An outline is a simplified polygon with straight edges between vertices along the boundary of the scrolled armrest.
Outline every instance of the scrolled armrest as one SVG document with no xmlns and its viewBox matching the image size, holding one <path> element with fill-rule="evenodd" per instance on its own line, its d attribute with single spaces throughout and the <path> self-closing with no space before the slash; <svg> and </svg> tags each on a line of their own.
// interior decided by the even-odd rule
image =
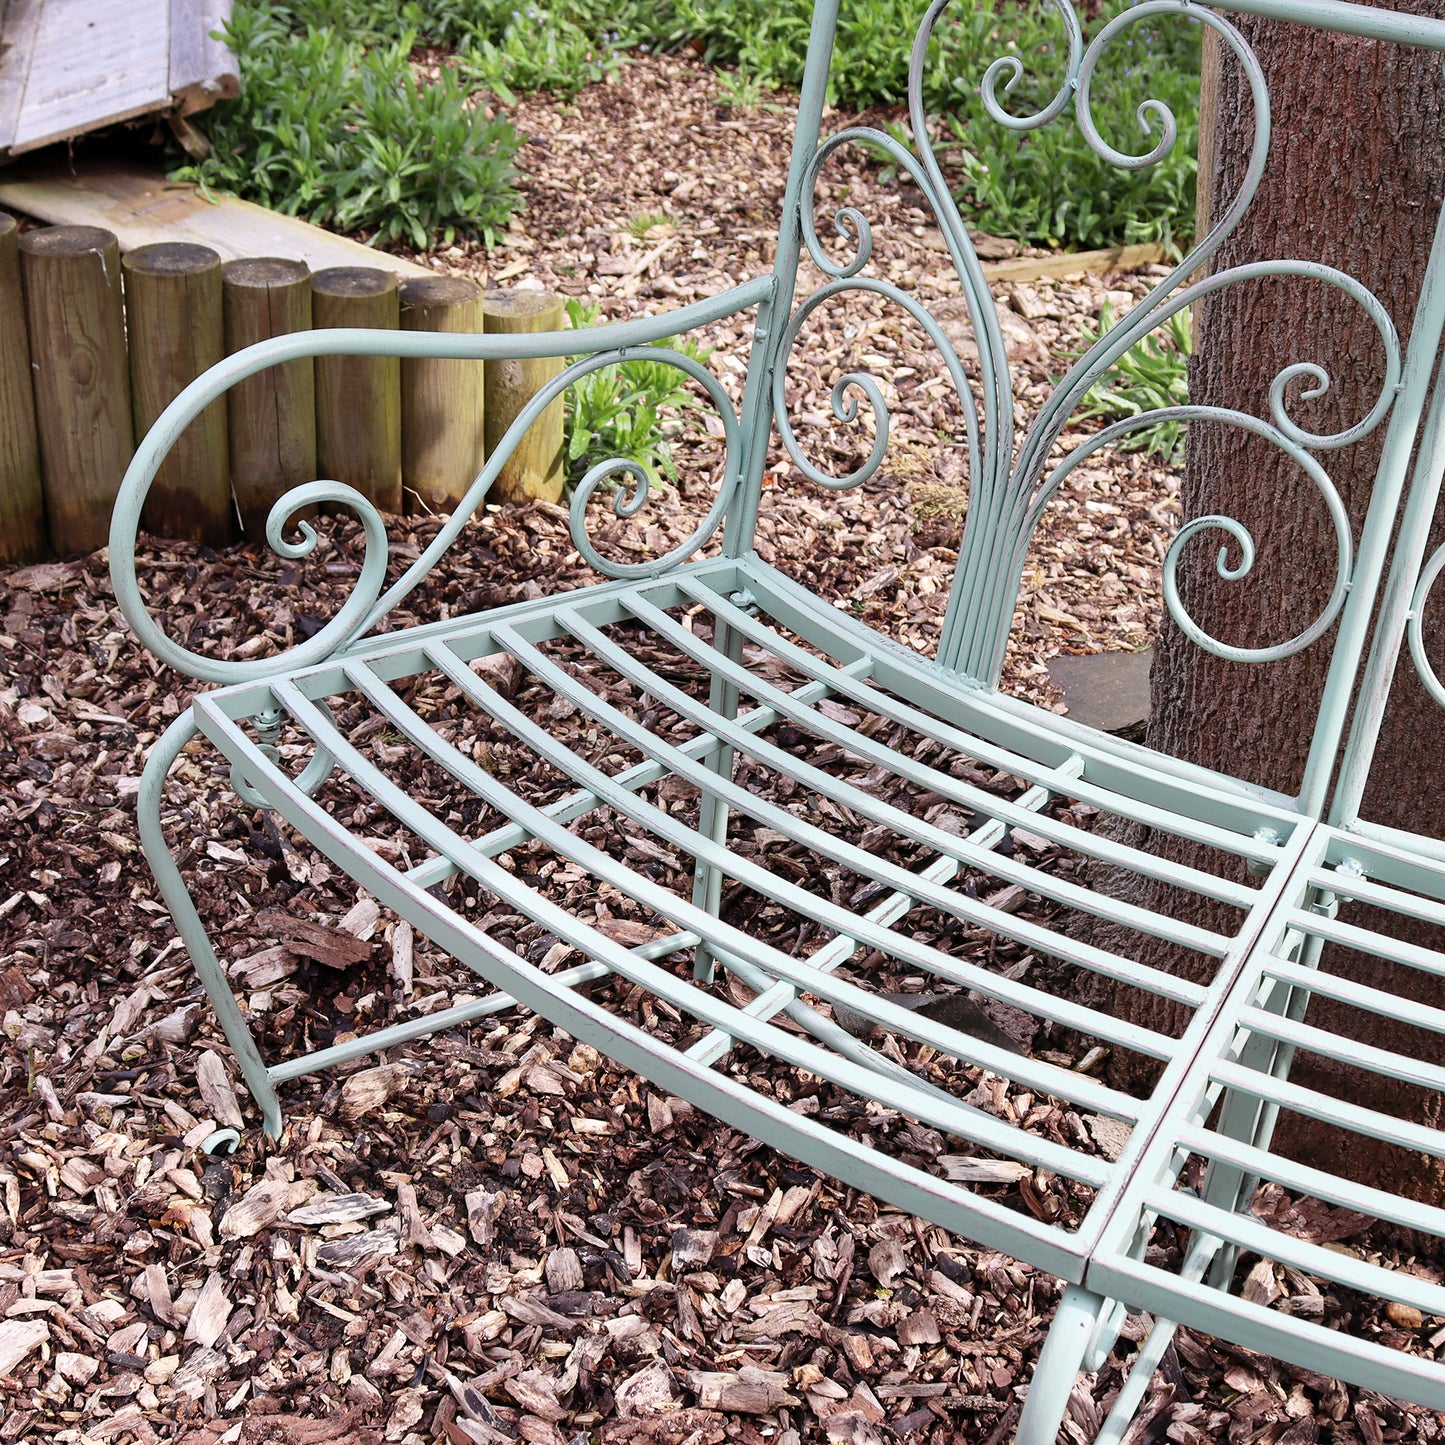
<svg viewBox="0 0 1445 1445">
<path fill-rule="evenodd" d="M 341 328 L 305 331 L 257 343 L 223 360 L 187 386 L 162 413 L 137 450 L 117 495 L 109 536 L 110 571 L 118 605 L 137 636 L 161 661 L 203 682 L 230 684 L 260 680 L 324 661 L 374 626 L 423 580 L 481 504 L 506 459 L 541 410 L 583 374 L 639 356 L 637 349 L 754 306 L 771 297 L 774 281 L 768 276 L 663 315 L 595 328 L 516 335 L 448 334 Z M 276 502 L 267 518 L 266 535 L 272 551 L 283 558 L 298 559 L 310 554 L 319 539 L 313 525 L 299 521 L 299 541 L 285 540 L 288 523 L 302 510 L 323 502 L 346 507 L 360 518 L 365 538 L 365 558 L 357 583 L 337 614 L 314 636 L 274 656 L 257 659 L 220 659 L 193 652 L 168 636 L 141 594 L 136 572 L 136 542 L 142 509 L 161 462 L 192 420 L 234 384 L 270 366 L 308 357 L 343 354 L 447 359 L 540 358 L 584 354 L 537 394 L 520 414 L 430 545 L 383 595 L 388 556 L 385 522 L 376 507 L 355 488 L 325 478 L 292 488 Z M 685 546 L 691 552 L 720 524 L 736 486 L 738 427 L 730 404 L 723 406 L 729 453 L 727 476 L 717 503 Z M 650 350 L 647 358 L 676 365 L 701 383 L 717 406 L 728 400 L 715 378 L 689 359 L 669 350 Z M 580 530 L 580 513 L 604 473 L 625 465 L 620 461 L 595 468 L 573 502 L 573 534 Z M 641 506 L 646 491 L 638 486 L 629 501 Z M 583 550 L 595 566 L 600 560 L 590 544 Z"/>
</svg>

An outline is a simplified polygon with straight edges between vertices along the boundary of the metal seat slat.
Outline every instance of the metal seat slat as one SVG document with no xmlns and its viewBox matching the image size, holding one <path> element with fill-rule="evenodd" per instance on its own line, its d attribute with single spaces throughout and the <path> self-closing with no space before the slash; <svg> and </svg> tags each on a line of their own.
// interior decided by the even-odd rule
<svg viewBox="0 0 1445 1445">
<path fill-rule="evenodd" d="M 751 640 L 774 651 L 790 665 L 818 681 L 828 681 L 836 695 L 1003 772 L 1074 797 L 1106 813 L 1120 814 L 1200 844 L 1255 861 L 1273 863 L 1279 855 L 1276 847 L 1262 846 L 1252 833 L 1236 833 L 1195 819 L 1186 813 L 1174 813 L 1090 781 L 1088 774 L 1067 782 L 1054 771 L 1057 766 L 1041 766 L 1035 759 L 993 744 L 978 733 L 968 732 L 865 681 L 848 678 L 844 667 L 828 663 L 776 634 L 717 594 L 688 580 L 681 589 L 717 612 L 721 621 Z M 1147 875 L 1175 881 L 1174 870 L 1162 871 L 1158 859 L 1054 820 L 1044 837 Z M 1181 871 L 1187 886 L 1203 894 L 1247 906 L 1255 891 L 1198 869 Z M 977 791 L 957 782 L 961 802 Z M 871 672 L 877 675 L 886 659 L 875 656 Z M 986 805 L 998 811 L 1003 800 L 993 799 Z"/>
<path fill-rule="evenodd" d="M 666 702 L 677 713 L 740 748 L 746 746 L 753 757 L 901 836 L 921 842 L 964 863 L 985 866 L 979 852 L 963 839 L 926 824 L 895 806 L 890 805 L 763 740 L 746 742 L 725 718 L 718 718 L 565 608 L 559 609 L 558 620 L 594 653 L 648 694 Z M 992 855 L 986 867 L 1000 879 L 1054 900 L 1220 958 L 1229 950 L 1225 936 L 1113 899 L 1026 864 Z M 788 707 L 785 715 L 857 756 L 890 770 L 894 775 L 941 792 L 944 778 L 825 716 L 815 708 Z M 784 709 L 782 692 L 713 650 L 712 657 L 687 631 L 647 604 L 633 603 L 637 616 L 656 632 L 736 686 L 755 690 L 762 701 L 781 713 Z"/>
<path fill-rule="evenodd" d="M 439 654 L 438 665 L 452 682 L 550 760 L 585 778 L 593 791 L 661 837 L 700 856 L 712 855 L 759 890 L 809 908 L 844 937 L 857 936 L 875 946 L 897 950 L 907 960 L 953 981 L 996 994 L 1019 1008 L 1058 1007 L 1049 996 L 872 925 L 797 888 L 719 847 L 661 811 L 610 785 L 606 777 L 567 750 L 463 668 Z M 1083 1077 L 1041 1061 L 1018 1059 L 836 979 L 807 959 L 797 960 L 731 927 L 640 876 L 630 873 L 624 880 L 633 895 L 683 926 L 698 925 L 702 936 L 780 980 L 856 1011 L 868 1011 L 899 1033 L 953 1054 L 961 1047 L 979 1064 L 1116 1117 L 1137 1118 L 1138 1102 Z M 528 819 L 555 849 L 602 876 L 621 876 L 618 864 L 579 838 L 545 829 L 535 810 L 443 741 L 382 684 L 370 681 L 358 668 L 357 686 L 403 731 L 437 761 L 499 809 Z M 1169 1039 L 1141 1037 L 1133 1046 L 1166 1057 L 1172 1052 Z M 1108 1025 L 1089 1010 L 1066 1011 L 1065 1017 L 1092 1027 Z"/>
<path fill-rule="evenodd" d="M 712 791 L 729 804 L 824 857 L 831 858 L 868 877 L 969 922 L 1105 976 L 1114 977 L 1178 1001 L 1198 1005 L 1205 991 L 1189 981 L 1143 968 L 1134 961 L 1051 932 L 884 862 L 715 775 L 704 775 L 699 769 L 603 700 L 572 685 L 566 674 L 522 639 L 509 633 L 512 653 L 533 672 L 572 700 L 618 735 L 665 758 L 679 776 Z M 1032 1001 L 1027 1005 L 1032 1012 L 1047 1007 L 1051 1016 L 1107 1038 L 1109 1025 L 1096 1015 L 1089 1016 L 1056 999 Z M 1159 1037 L 1139 1029 L 1134 1046 L 1163 1058 L 1171 1052 Z M 1004 987 L 1006 980 L 981 979 L 972 985 L 990 993 Z M 821 911 L 825 906 L 815 899 L 810 907 Z M 1023 996 L 1004 993 L 1012 1002 Z M 736 868 L 736 858 L 727 867 Z"/>
<path fill-rule="evenodd" d="M 420 931 L 460 956 L 497 987 L 509 989 L 525 1006 L 560 1019 L 576 1039 L 604 1039 L 626 1065 L 675 1093 L 705 1099 L 708 1111 L 761 1138 L 780 1132 L 800 1156 L 867 1191 L 893 1199 L 903 1208 L 951 1221 L 942 1227 L 970 1233 L 998 1249 L 1039 1257 L 1040 1265 L 1066 1278 L 1079 1279 L 1083 1269 L 1079 1246 L 1068 1232 L 977 1195 L 796 1114 L 719 1071 L 700 1066 L 617 1015 L 510 952 L 356 840 L 292 780 L 273 767 L 255 745 L 201 695 L 193 705 L 208 737 L 230 750 L 277 807 L 338 866 L 348 867 L 380 901 L 419 919 Z M 585 945 L 609 971 L 761 1050 L 846 1088 L 866 1089 L 866 1072 L 780 1030 L 752 1021 L 737 1008 L 690 987 L 592 930 Z M 1108 1165 L 1086 1154 L 1055 1160 L 1047 1140 L 1010 1128 L 979 1112 L 968 1117 L 984 1148 L 997 1141 L 1012 1158 L 1039 1148 L 1051 1158 L 1038 1164 L 1097 1187 L 1108 1179 Z M 467 859 L 466 872 L 485 887 L 508 878 L 495 862 L 472 856 L 464 840 L 439 823 L 428 824 L 418 804 L 403 801 L 407 815 Z M 303 717 L 325 736 L 330 726 L 307 697 L 280 679 L 274 689 L 299 722 Z M 364 777 L 375 770 L 344 740 L 336 741 L 345 766 Z M 556 922 L 579 943 L 582 939 L 576 920 L 558 908 Z M 898 1106 L 924 1101 L 898 1098 Z"/>
<path fill-rule="evenodd" d="M 1429 1316 L 1445 1317 L 1445 1287 L 1399 1271 L 1387 1270 L 1261 1223 L 1248 1214 L 1219 1208 L 1186 1192 L 1158 1188 L 1146 1197 L 1147 1208 L 1205 1234 L 1226 1240 L 1248 1252 L 1290 1266 L 1307 1275 L 1320 1277 L 1363 1293 L 1412 1305 Z"/>
<path fill-rule="evenodd" d="M 586 953 L 602 953 L 614 972 L 688 1014 L 785 1061 L 868 1097 L 877 1075 L 779 1030 L 755 1023 L 740 1011 L 656 966 L 616 948 L 601 949 L 605 938 L 572 914 L 521 883 L 498 864 L 473 853 L 462 838 L 388 782 L 378 769 L 336 733 L 325 714 L 289 684 L 277 681 L 275 692 L 293 719 L 333 752 L 346 772 L 422 840 L 454 859 L 483 887 Z M 1047 1140 L 1001 1124 L 981 1111 L 958 1103 L 941 1119 L 939 1098 L 894 1081 L 892 1105 L 977 1144 L 1013 1155 L 1095 1185 L 1107 1178 L 1107 1169 L 1096 1159 L 1061 1148 Z M 916 1031 L 946 1050 L 959 1039 L 968 1047 L 1011 1064 L 1009 1056 L 900 1009 L 893 1009 L 868 995 L 792 960 L 774 963 L 779 972 L 786 966 L 793 982 L 821 996 L 864 1008 L 873 1005 L 903 1032 Z M 1137 1117 L 1132 1101 L 1077 1075 L 1056 1082 L 1088 1105 L 1127 1119 Z M 720 942 L 747 948 L 760 968 L 779 957 L 746 936 L 723 933 Z M 1055 1077 L 1065 1072 L 1040 1063 L 1035 1070 Z M 683 918 L 701 913 L 684 904 L 676 910 Z M 553 830 L 538 823 L 537 836 L 545 837 Z"/>
<path fill-rule="evenodd" d="M 598 805 L 598 799 L 584 788 L 566 797 L 544 806 L 542 811 L 558 823 L 569 823 Z M 513 823 L 496 828 L 475 842 L 475 847 L 491 856 L 496 856 L 525 841 L 530 835 Z M 657 762 L 648 760 L 625 769 L 612 780 L 617 786 L 639 789 L 653 784 L 666 775 L 667 769 Z M 704 762 L 717 753 L 722 744 L 715 736 L 705 735 L 681 744 L 680 749 L 690 758 Z M 445 860 L 431 860 L 414 868 L 414 876 L 426 887 L 442 881 L 451 874 Z M 740 715 L 738 723 L 751 731 L 767 727 L 777 718 L 771 709 L 759 707 Z M 826 687 L 819 683 L 813 696 L 827 696 Z"/>
<path fill-rule="evenodd" d="M 1445 1208 L 1422 1203 L 1295 1161 L 1202 1127 L 1187 1127 L 1179 1130 L 1178 1147 L 1233 1165 L 1246 1172 L 1346 1210 L 1366 1214 L 1395 1225 L 1445 1239 Z"/>
<path fill-rule="evenodd" d="M 1238 1015 L 1240 1025 L 1254 1033 L 1406 1083 L 1431 1090 L 1445 1089 L 1445 1068 L 1339 1035 L 1258 1007 L 1245 1007 Z M 1330 996 L 1329 988 L 1322 991 Z"/>
<path fill-rule="evenodd" d="M 1407 1149 L 1445 1158 L 1445 1132 L 1392 1117 L 1301 1085 L 1226 1061 L 1215 1061 L 1209 1068 L 1210 1077 L 1221 1085 L 1311 1118 Z"/>
</svg>

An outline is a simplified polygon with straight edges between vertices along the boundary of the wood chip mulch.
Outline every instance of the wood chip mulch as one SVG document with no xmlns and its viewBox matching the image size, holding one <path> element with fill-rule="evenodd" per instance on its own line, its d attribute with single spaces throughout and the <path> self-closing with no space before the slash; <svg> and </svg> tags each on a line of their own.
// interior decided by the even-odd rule
<svg viewBox="0 0 1445 1445">
<path fill-rule="evenodd" d="M 265 1148 L 210 1011 L 138 852 L 133 801 L 145 752 L 191 691 L 137 647 L 117 612 L 102 554 L 0 576 L 0 1375 L 0 1440 L 268 1445 L 431 1440 L 693 1444 L 1008 1440 L 1060 1287 L 1053 1279 L 854 1193 L 706 1119 L 521 1010 L 284 1089 L 290 1127 L 279 1147 Z M 640 59 L 568 108 L 525 100 L 527 213 L 491 262 L 492 276 L 598 298 L 613 317 L 679 304 L 764 267 L 786 160 L 787 105 L 749 116 L 719 110 L 711 73 L 682 59 Z M 796 414 L 824 418 L 821 463 L 842 469 L 858 444 L 824 415 L 849 345 L 871 356 L 897 399 L 895 444 L 883 474 L 861 491 L 834 496 L 805 483 L 781 454 L 773 457 L 761 536 L 775 562 L 924 651 L 936 640 L 963 508 L 956 411 L 914 331 L 863 303 L 821 329 L 796 366 Z M 232 793 L 214 755 L 199 746 L 174 771 L 167 819 L 210 922 L 267 1027 L 323 1038 L 467 986 L 458 969 L 361 899 L 325 934 L 276 921 L 331 910 L 346 893 L 320 860 L 300 858 Z M 1043 663 L 1052 652 L 1141 646 L 1158 620 L 1157 567 L 1176 503 L 1174 478 L 1129 456 L 1082 469 L 1046 521 L 1029 564 L 1006 684 L 1049 703 Z M 1181 1332 L 1131 1441 L 1375 1442 L 1440 1438 L 1437 1418 Z M 222 655 L 256 655 L 311 634 L 356 577 L 358 533 L 342 519 L 303 566 L 244 545 L 221 554 L 155 543 L 142 566 L 143 582 L 177 634 Z M 446 616 L 588 582 L 558 507 L 489 509 L 392 624 Z M 1126 305 L 1148 278 L 1116 277 L 1006 288 L 1026 419 L 1107 293 Z M 829 175 L 832 192 L 880 218 L 875 265 L 941 302 L 957 297 L 930 219 L 908 194 L 854 158 Z M 598 518 L 620 556 L 681 541 L 706 501 L 710 436 L 679 448 L 685 481 L 630 527 Z M 1121 1378 L 1117 1358 L 1074 1391 L 1068 1438 L 1089 1439 Z M 735 322 L 703 336 L 734 392 L 745 338 Z M 239 1153 L 212 1159 L 198 1148 L 216 1124 L 247 1124 Z M 416 556 L 436 522 L 397 519 L 393 562 Z M 441 269 L 477 270 L 483 259 L 460 248 L 432 258 Z"/>
</svg>

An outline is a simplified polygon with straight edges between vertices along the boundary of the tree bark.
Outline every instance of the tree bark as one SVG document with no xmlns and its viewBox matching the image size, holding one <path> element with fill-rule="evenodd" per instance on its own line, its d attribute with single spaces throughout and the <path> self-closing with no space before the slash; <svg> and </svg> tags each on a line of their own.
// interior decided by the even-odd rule
<svg viewBox="0 0 1445 1445">
<path fill-rule="evenodd" d="M 1438 55 L 1246 17 L 1233 18 L 1257 54 L 1270 88 L 1274 126 L 1269 162 L 1256 200 L 1211 269 L 1276 257 L 1322 261 L 1355 276 L 1381 300 L 1407 341 L 1445 183 L 1445 113 Z M 1192 427 L 1182 499 L 1184 519 L 1220 512 L 1245 523 L 1259 547 L 1252 574 L 1231 584 L 1214 569 L 1223 534 L 1208 531 L 1188 548 L 1179 571 L 1182 604 L 1207 633 L 1227 643 L 1259 647 L 1295 636 L 1322 612 L 1334 581 L 1333 536 L 1324 507 L 1306 476 L 1278 450 L 1237 429 L 1211 424 Z M 1331 374 L 1332 388 L 1318 401 L 1290 401 L 1289 413 L 1312 432 L 1338 431 L 1364 417 L 1380 390 L 1384 354 L 1372 324 L 1354 301 L 1320 282 L 1291 279 L 1244 283 L 1216 293 L 1196 308 L 1190 400 L 1269 417 L 1269 383 L 1289 363 L 1314 360 Z M 1336 631 L 1293 658 L 1258 665 L 1227 661 L 1202 651 L 1168 620 L 1155 653 L 1150 747 L 1292 794 L 1298 791 Z M 1438 828 L 1445 819 L 1445 770 L 1436 765 L 1445 737 L 1445 713 L 1426 698 L 1405 660 L 1373 772 L 1367 817 L 1400 826 Z M 1284 1115 L 1275 1145 L 1300 1158 L 1388 1185 L 1419 1179 L 1420 1159 Z M 1239 188 L 1254 122 L 1248 85 L 1226 48 L 1214 113 L 1213 174 L 1202 179 L 1216 219 Z M 1405 1099 L 1402 1085 L 1301 1053 L 1291 1078 L 1335 1095 L 1439 1125 L 1439 1098 Z M 1358 542 L 1386 427 L 1372 436 L 1342 451 L 1316 453 L 1345 501 Z M 1438 1055 L 1438 1039 L 1314 1000 L 1308 1020 L 1371 1043 Z M 1445 986 L 1414 971 L 1327 953 L 1322 966 L 1382 987 L 1400 987 L 1445 1006 Z M 1445 0 L 1412 0 L 1396 8 L 1445 17 Z M 1165 1009 L 1132 1008 L 1142 1023 L 1166 1024 Z M 1135 879 L 1124 889 L 1147 904 L 1151 886 Z M 1441 947 L 1445 938 L 1419 930 L 1417 940 Z M 1173 844 L 1162 850 L 1186 859 L 1189 850 Z"/>
</svg>

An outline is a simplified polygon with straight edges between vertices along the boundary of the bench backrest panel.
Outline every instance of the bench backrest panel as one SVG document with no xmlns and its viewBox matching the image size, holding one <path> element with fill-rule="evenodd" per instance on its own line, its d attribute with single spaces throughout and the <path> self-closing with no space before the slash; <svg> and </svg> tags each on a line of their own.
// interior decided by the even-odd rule
<svg viewBox="0 0 1445 1445">
<path fill-rule="evenodd" d="M 1177 583 L 1180 558 L 1189 546 L 1218 546 L 1217 573 L 1227 582 L 1251 572 L 1256 541 L 1242 522 L 1222 514 L 1185 518 L 1163 562 L 1165 605 L 1182 632 L 1199 647 L 1246 664 L 1267 664 L 1317 645 L 1333 647 L 1300 804 L 1321 813 L 1358 685 L 1381 694 L 1388 678 L 1361 665 L 1400 504 L 1410 482 L 1411 456 L 1425 419 L 1431 377 L 1445 324 L 1445 296 L 1432 278 L 1421 295 L 1405 349 L 1388 310 L 1359 281 L 1333 266 L 1281 257 L 1210 272 L 1209 266 L 1259 196 L 1271 135 L 1270 96 L 1254 51 L 1222 11 L 1241 11 L 1382 41 L 1445 49 L 1445 22 L 1357 5 L 1230 0 L 1210 11 L 1184 0 L 1145 0 L 1108 21 L 1087 44 L 1070 0 L 1053 0 L 1067 52 L 1052 101 L 1030 116 L 1009 113 L 1007 89 L 1021 62 L 1005 53 L 984 70 L 981 100 L 995 123 L 1021 131 L 1075 123 L 1090 146 L 1111 164 L 1138 169 L 1158 163 L 1177 141 L 1175 119 L 1161 102 L 1146 101 L 1139 114 L 1151 132 L 1135 155 L 1116 150 L 1100 133 L 1091 111 L 1100 59 L 1136 26 L 1152 20 L 1208 25 L 1240 68 L 1253 103 L 1253 139 L 1242 181 L 1211 229 L 1126 317 L 1081 354 L 1025 431 L 1015 428 L 1014 390 L 1003 336 L 980 262 L 933 150 L 924 114 L 923 79 L 930 40 L 949 0 L 933 0 L 914 43 L 909 86 L 911 150 L 880 131 L 858 125 L 821 137 L 818 127 L 838 8 L 832 0 L 817 4 L 778 259 L 778 292 L 764 356 L 779 435 L 793 463 L 811 480 L 834 489 L 865 482 L 883 462 L 888 432 L 887 406 L 876 379 L 859 370 L 844 377 L 832 394 L 834 414 L 846 423 L 871 410 L 876 438 L 867 459 L 848 476 L 830 476 L 811 461 L 787 414 L 784 380 L 787 358 L 815 311 L 854 290 L 885 296 L 911 315 L 941 355 L 963 408 L 969 464 L 969 505 L 938 653 L 941 665 L 986 688 L 997 685 L 1028 548 L 1044 507 L 1075 467 L 1132 432 L 1167 419 L 1242 427 L 1289 458 L 1327 510 L 1334 543 L 1327 601 L 1298 634 L 1266 646 L 1240 647 L 1210 636 L 1187 612 Z M 1281 277 L 1306 278 L 1341 308 L 1356 308 L 1373 330 L 1383 359 L 1377 388 L 1365 413 L 1331 434 L 1313 433 L 1296 419 L 1299 403 L 1330 383 L 1324 365 L 1298 360 L 1275 376 L 1267 416 L 1191 404 L 1110 424 L 1060 458 L 1056 442 L 1094 384 L 1137 342 L 1178 312 L 1225 288 Z M 869 273 L 872 232 L 866 216 L 846 205 L 832 219 L 852 254 L 841 263 L 820 241 L 814 188 L 829 158 L 841 147 L 860 143 L 880 148 L 925 196 L 947 244 L 977 341 L 978 363 L 968 368 L 925 306 L 906 291 Z M 1357 534 L 1330 474 L 1331 456 L 1378 432 L 1385 438 L 1368 512 Z M 755 521 L 762 448 L 754 448 L 729 541 L 735 553 L 749 546 Z M 798 258 L 807 257 L 829 279 L 813 293 L 794 301 Z M 1402 632 L 1409 599 L 1390 593 L 1386 625 Z M 1429 275 L 1437 279 L 1445 262 L 1445 231 L 1437 226 Z M 1416 495 L 1431 485 L 1431 459 L 1415 478 Z M 1368 751 L 1370 736 L 1358 726 L 1349 748 Z"/>
</svg>

